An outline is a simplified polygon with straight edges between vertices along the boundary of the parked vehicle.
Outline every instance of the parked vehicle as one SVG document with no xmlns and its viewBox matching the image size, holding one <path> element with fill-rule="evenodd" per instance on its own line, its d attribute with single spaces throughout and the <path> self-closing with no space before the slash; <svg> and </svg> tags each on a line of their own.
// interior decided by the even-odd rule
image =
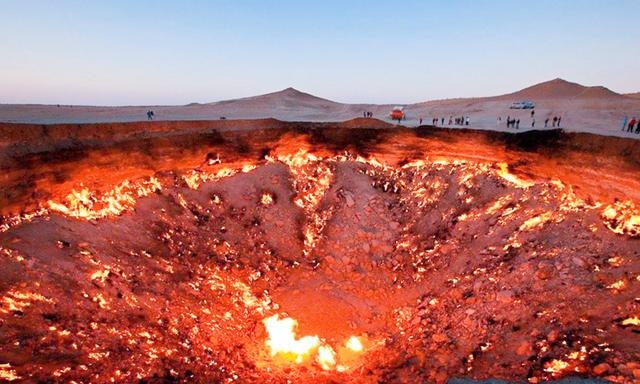
<svg viewBox="0 0 640 384">
<path fill-rule="evenodd" d="M 516 101 L 518 102 L 513 102 L 510 107 L 510 109 L 534 109 L 536 104 L 532 101 Z"/>
<path fill-rule="evenodd" d="M 405 118 L 404 107 L 399 106 L 395 106 L 389 115 L 392 120 L 396 120 L 399 122 Z"/>
</svg>

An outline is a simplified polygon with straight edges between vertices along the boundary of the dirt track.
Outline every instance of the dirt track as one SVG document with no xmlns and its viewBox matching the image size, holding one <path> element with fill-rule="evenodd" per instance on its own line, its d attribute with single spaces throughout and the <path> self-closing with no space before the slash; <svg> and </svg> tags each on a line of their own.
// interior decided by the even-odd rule
<svg viewBox="0 0 640 384">
<path fill-rule="evenodd" d="M 195 381 L 284 382 L 442 382 L 451 377 L 497 378 L 534 381 L 576 375 L 630 383 L 640 379 L 639 328 L 640 266 L 638 262 L 640 225 L 634 220 L 640 200 L 639 142 L 556 131 L 518 135 L 474 131 L 388 128 L 384 123 L 361 119 L 341 124 L 282 123 L 275 121 L 150 123 L 109 126 L 44 126 L 38 136 L 17 132 L 14 125 L 0 128 L 14 133 L 4 145 L 1 211 L 6 215 L 0 239 L 0 364 L 0 377 L 67 382 Z M 317 335 L 337 352 L 337 363 L 324 370 L 312 357 L 298 364 L 268 353 L 263 319 L 275 313 L 298 320 L 297 335 Z M 348 357 L 339 347 L 350 336 L 360 337 L 365 350 Z M 13 216 L 20 211 L 38 216 Z"/>
</svg>

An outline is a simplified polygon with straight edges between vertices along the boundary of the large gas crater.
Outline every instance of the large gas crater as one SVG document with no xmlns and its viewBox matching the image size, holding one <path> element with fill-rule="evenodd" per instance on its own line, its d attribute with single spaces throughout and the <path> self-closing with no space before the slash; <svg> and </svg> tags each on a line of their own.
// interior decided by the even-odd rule
<svg viewBox="0 0 640 384">
<path fill-rule="evenodd" d="M 286 123 L 276 121 L 174 122 L 72 126 L 18 127 L 42 130 L 46 135 L 17 134 L 15 124 L 1 127 L 12 135 L 3 143 L 0 250 L 0 381 L 53 382 L 328 382 L 445 382 L 452 378 L 491 378 L 535 382 L 571 376 L 600 377 L 616 382 L 637 382 L 640 378 L 640 177 L 639 147 L 635 141 L 553 131 L 514 135 L 491 132 L 393 128 L 365 119 L 336 124 Z"/>
</svg>

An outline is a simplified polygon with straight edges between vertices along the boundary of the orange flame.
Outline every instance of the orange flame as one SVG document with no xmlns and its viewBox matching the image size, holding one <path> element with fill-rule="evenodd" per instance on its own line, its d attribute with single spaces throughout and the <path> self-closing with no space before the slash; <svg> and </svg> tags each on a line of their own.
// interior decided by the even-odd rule
<svg viewBox="0 0 640 384">
<path fill-rule="evenodd" d="M 297 325 L 297 320 L 290 318 L 286 318 L 280 319 L 278 314 L 277 314 L 262 320 L 269 336 L 265 344 L 270 348 L 272 356 L 280 355 L 297 363 L 301 363 L 305 360 L 317 349 L 320 344 L 320 340 L 318 336 L 307 336 L 297 339 L 294 330 Z"/>
<path fill-rule="evenodd" d="M 344 372 L 359 362 L 358 358 L 365 348 L 360 338 L 352 335 L 338 351 L 338 352 L 324 340 L 316 336 L 305 336 L 298 338 L 295 331 L 298 323 L 294 318 L 282 318 L 277 314 L 264 319 L 263 323 L 268 333 L 268 338 L 265 343 L 269 349 L 272 357 L 278 356 L 298 364 L 314 361 L 322 370 L 333 370 Z"/>
</svg>

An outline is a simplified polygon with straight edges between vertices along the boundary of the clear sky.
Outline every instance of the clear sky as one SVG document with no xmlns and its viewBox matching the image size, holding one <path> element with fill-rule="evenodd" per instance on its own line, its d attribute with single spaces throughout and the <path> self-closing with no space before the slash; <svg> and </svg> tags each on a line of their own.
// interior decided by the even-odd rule
<svg viewBox="0 0 640 384">
<path fill-rule="evenodd" d="M 528 0 L 374 1 L 322 0 L 137 1 L 0 0 L 0 103 L 50 103 L 112 105 L 149 104 L 179 104 L 214 101 L 271 92 L 291 86 L 313 94 L 343 102 L 408 103 L 440 98 L 502 94 L 558 77 L 588 85 L 604 85 L 618 92 L 640 91 L 640 0 Z"/>
</svg>

